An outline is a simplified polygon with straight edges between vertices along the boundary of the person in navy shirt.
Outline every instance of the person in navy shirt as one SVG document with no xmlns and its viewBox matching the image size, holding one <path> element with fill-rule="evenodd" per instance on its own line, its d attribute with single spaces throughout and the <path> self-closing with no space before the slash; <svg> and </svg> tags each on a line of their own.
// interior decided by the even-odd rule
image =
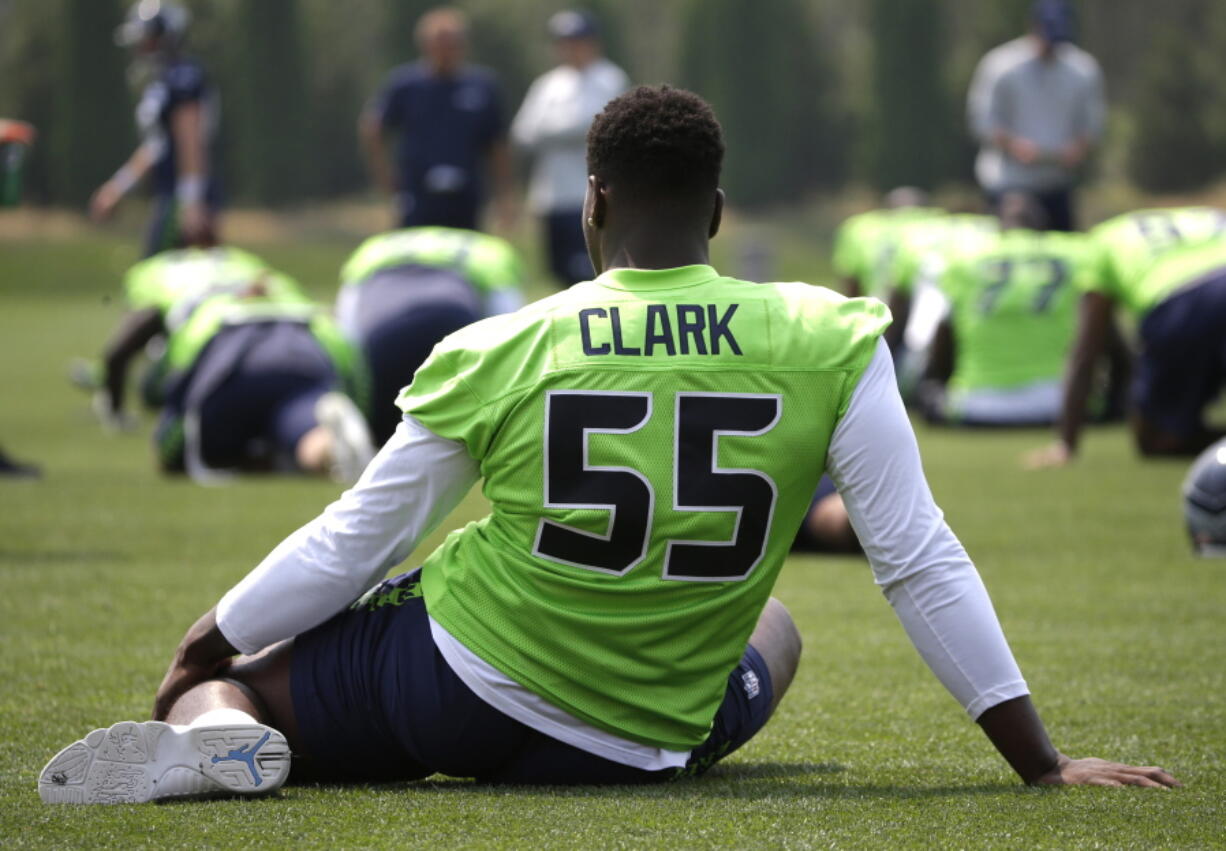
<svg viewBox="0 0 1226 851">
<path fill-rule="evenodd" d="M 487 194 L 486 183 L 491 180 L 501 226 L 509 226 L 511 169 L 502 96 L 497 80 L 489 70 L 466 64 L 467 20 L 461 11 L 442 7 L 423 14 L 415 27 L 415 38 L 423 58 L 393 70 L 362 115 L 358 132 L 377 186 L 395 197 L 399 227 L 436 226 L 477 229 L 480 211 Z M 395 157 L 390 154 L 386 137 L 395 136 Z"/>
<path fill-rule="evenodd" d="M 154 200 L 154 214 L 147 233 L 144 253 L 147 257 L 166 249 L 195 245 L 212 245 L 217 241 L 217 220 L 220 192 L 211 149 L 217 136 L 220 100 L 203 67 L 197 61 L 182 54 L 181 49 L 190 18 L 183 6 L 158 0 L 143 0 L 133 5 L 124 24 L 115 32 L 116 43 L 133 49 L 139 62 L 146 63 L 154 78 L 144 88 L 135 113 L 142 142 L 119 170 L 96 191 L 91 201 L 91 216 L 99 221 L 107 219 L 124 196 L 145 176 L 150 175 Z"/>
</svg>

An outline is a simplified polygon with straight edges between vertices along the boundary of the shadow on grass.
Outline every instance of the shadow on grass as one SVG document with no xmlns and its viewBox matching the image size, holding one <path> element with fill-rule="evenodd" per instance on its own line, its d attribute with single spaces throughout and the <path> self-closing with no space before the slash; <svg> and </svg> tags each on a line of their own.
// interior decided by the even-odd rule
<svg viewBox="0 0 1226 851">
<path fill-rule="evenodd" d="M 747 762 L 716 766 L 703 777 L 637 785 L 582 785 L 568 786 L 496 784 L 436 775 L 428 779 L 406 782 L 360 783 L 305 782 L 295 788 L 311 788 L 326 792 L 365 789 L 378 793 L 433 794 L 464 794 L 581 799 L 679 799 L 730 798 L 752 800 L 799 798 L 899 800 L 1006 794 L 1018 791 L 1032 793 L 1034 789 L 1009 783 L 953 785 L 845 784 L 831 780 L 847 770 L 838 763 Z M 295 785 L 288 790 L 291 796 Z"/>
</svg>

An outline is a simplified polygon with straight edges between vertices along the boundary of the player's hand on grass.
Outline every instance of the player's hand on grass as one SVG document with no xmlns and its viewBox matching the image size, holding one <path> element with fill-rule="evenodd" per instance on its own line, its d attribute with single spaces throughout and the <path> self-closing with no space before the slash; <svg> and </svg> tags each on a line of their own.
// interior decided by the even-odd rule
<svg viewBox="0 0 1226 851">
<path fill-rule="evenodd" d="M 1061 754 L 1056 767 L 1035 781 L 1035 785 L 1087 785 L 1110 786 L 1138 786 L 1160 788 L 1172 788 L 1182 785 L 1177 779 L 1161 768 L 1154 766 L 1141 767 L 1095 758 L 1073 759 Z"/>
<path fill-rule="evenodd" d="M 152 714 L 153 720 L 165 720 L 175 702 L 193 687 L 218 676 L 229 664 L 238 651 L 226 639 L 217 626 L 214 610 L 210 610 L 189 628 L 181 642 L 157 692 Z"/>
<path fill-rule="evenodd" d="M 1029 452 L 1023 458 L 1023 466 L 1029 470 L 1056 468 L 1067 466 L 1074 459 L 1074 453 L 1064 442 L 1060 441 Z"/>
<path fill-rule="evenodd" d="M 112 404 L 110 394 L 103 389 L 94 393 L 91 403 L 92 411 L 105 431 L 110 433 L 129 432 L 136 430 L 138 423 L 137 418 L 125 411 L 115 409 Z"/>
</svg>

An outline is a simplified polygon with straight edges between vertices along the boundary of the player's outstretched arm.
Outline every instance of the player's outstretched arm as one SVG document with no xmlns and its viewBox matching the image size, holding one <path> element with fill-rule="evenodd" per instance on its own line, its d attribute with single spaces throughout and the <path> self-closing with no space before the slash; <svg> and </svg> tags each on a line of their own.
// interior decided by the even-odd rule
<svg viewBox="0 0 1226 851">
<path fill-rule="evenodd" d="M 892 351 L 896 350 L 901 342 L 909 319 L 912 302 L 910 293 L 903 291 L 896 284 L 890 293 L 888 304 L 893 321 L 883 334 L 883 338 Z"/>
<path fill-rule="evenodd" d="M 1066 374 L 1061 413 L 1057 427 L 1058 439 L 1054 444 L 1029 453 L 1023 461 L 1028 469 L 1064 466 L 1072 460 L 1077 451 L 1093 377 L 1094 365 L 1104 349 L 1112 323 L 1114 304 L 1107 296 L 1097 292 L 1086 292 L 1081 301 L 1078 332 Z"/>
<path fill-rule="evenodd" d="M 384 137 L 382 121 L 375 111 L 367 109 L 360 116 L 358 126 L 358 136 L 369 172 L 377 188 L 388 195 L 394 194 L 397 186 L 397 180 Z"/>
<path fill-rule="evenodd" d="M 96 190 L 90 201 L 90 214 L 93 219 L 100 222 L 108 219 L 120 201 L 144 176 L 152 167 L 158 156 L 164 143 L 156 136 L 142 142 L 114 175 Z"/>
<path fill-rule="evenodd" d="M 1171 774 L 1155 766 L 1141 767 L 1094 758 L 1073 759 L 1057 751 L 1051 743 L 1042 722 L 1029 697 L 1022 696 L 998 704 L 983 712 L 977 721 L 999 752 L 1026 783 L 1034 785 L 1091 785 L 1120 786 L 1129 785 L 1166 788 L 1182 785 Z"/>
<path fill-rule="evenodd" d="M 1055 750 L 1028 696 L 1029 691 L 1006 640 L 986 590 L 967 553 L 944 521 L 924 478 L 916 440 L 898 394 L 887 349 L 882 344 L 860 380 L 847 411 L 831 439 L 826 468 L 836 482 L 877 581 L 918 652 L 946 688 L 970 714 L 1017 773 L 1028 783 L 1172 786 L 1177 781 L 1161 769 L 1136 767 L 1093 759 L 1073 760 Z"/>
<path fill-rule="evenodd" d="M 166 331 L 160 312 L 153 307 L 127 313 L 106 344 L 102 359 L 103 367 L 102 386 L 95 398 L 94 411 L 106 428 L 126 429 L 130 424 L 124 414 L 124 401 L 128 368 L 132 358 L 138 354 L 151 339 Z"/>
</svg>

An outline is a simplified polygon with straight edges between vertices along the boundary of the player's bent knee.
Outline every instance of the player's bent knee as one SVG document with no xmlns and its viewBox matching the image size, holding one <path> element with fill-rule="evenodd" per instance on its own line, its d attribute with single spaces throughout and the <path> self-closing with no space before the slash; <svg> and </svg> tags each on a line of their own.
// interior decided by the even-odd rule
<svg viewBox="0 0 1226 851">
<path fill-rule="evenodd" d="M 764 608 L 749 643 L 763 658 L 771 678 L 773 693 L 771 710 L 776 707 L 789 687 L 797 669 L 802 649 L 801 636 L 787 608 L 777 599 L 772 596 Z"/>
<path fill-rule="evenodd" d="M 296 750 L 299 739 L 296 716 L 294 711 L 291 680 L 293 639 L 279 643 L 250 656 L 240 656 L 223 674 L 224 679 L 234 682 L 253 694 L 267 718 L 267 723 L 281 731 Z"/>
</svg>

